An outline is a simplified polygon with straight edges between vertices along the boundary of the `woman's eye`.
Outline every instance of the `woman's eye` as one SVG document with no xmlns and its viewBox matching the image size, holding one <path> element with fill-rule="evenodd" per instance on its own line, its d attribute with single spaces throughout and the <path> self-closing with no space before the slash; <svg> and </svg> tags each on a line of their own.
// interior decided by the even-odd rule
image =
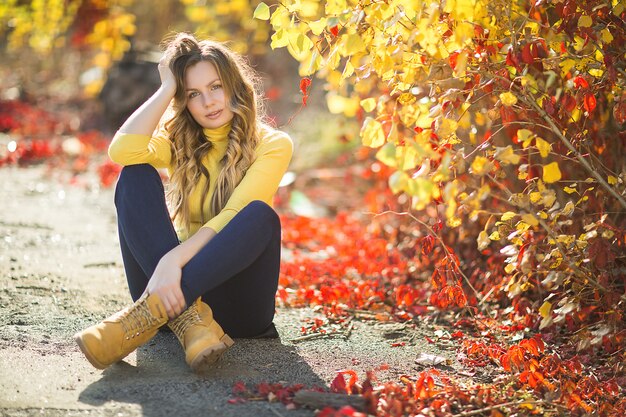
<svg viewBox="0 0 626 417">
<path fill-rule="evenodd" d="M 221 86 L 220 84 L 216 84 L 212 86 L 213 91 L 214 90 L 222 87 Z"/>
<path fill-rule="evenodd" d="M 188 97 L 191 98 L 197 97 L 196 96 L 200 93 L 196 92 L 193 92 L 189 93 Z"/>
</svg>

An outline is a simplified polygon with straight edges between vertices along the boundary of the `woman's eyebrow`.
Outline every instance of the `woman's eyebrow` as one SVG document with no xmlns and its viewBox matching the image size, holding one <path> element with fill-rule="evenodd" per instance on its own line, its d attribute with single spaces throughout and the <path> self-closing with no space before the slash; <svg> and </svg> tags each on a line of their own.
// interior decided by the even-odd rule
<svg viewBox="0 0 626 417">
<path fill-rule="evenodd" d="M 208 83 L 207 86 L 209 86 L 215 83 L 215 82 L 219 82 L 221 80 L 218 78 Z M 185 89 L 185 91 L 197 90 L 195 89 L 197 88 L 189 88 Z"/>
</svg>

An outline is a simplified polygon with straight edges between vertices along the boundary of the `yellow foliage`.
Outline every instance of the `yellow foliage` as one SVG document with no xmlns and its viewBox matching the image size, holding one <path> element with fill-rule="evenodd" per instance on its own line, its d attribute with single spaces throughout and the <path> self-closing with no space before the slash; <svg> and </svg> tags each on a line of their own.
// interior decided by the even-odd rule
<svg viewBox="0 0 626 417">
<path fill-rule="evenodd" d="M 543 166 L 543 175 L 542 177 L 544 182 L 549 183 L 553 183 L 560 180 L 562 177 L 562 175 L 557 162 L 553 162 Z"/>
<path fill-rule="evenodd" d="M 358 110 L 359 106 L 359 102 L 358 97 L 353 97 L 347 98 L 333 92 L 329 92 L 326 97 L 327 101 L 327 105 L 330 112 L 334 114 L 342 114 L 342 113 L 348 117 L 353 117 Z"/>
<path fill-rule="evenodd" d="M 499 95 L 502 104 L 508 107 L 512 106 L 516 104 L 518 99 L 517 98 L 513 93 L 509 92 L 504 92 Z"/>
<path fill-rule="evenodd" d="M 477 156 L 472 163 L 470 168 L 472 173 L 476 175 L 481 176 L 489 173 L 493 167 L 493 164 L 486 158 L 481 156 Z"/>
<path fill-rule="evenodd" d="M 591 17 L 586 15 L 581 15 L 578 21 L 578 26 L 581 27 L 591 27 L 591 26 L 593 22 Z"/>
<path fill-rule="evenodd" d="M 361 133 L 362 143 L 366 146 L 374 148 L 377 148 L 381 146 L 385 143 L 385 136 L 381 124 L 377 121 L 371 117 L 367 117 L 364 122 L 361 129 Z"/>
<path fill-rule="evenodd" d="M 259 19 L 262 20 L 269 20 L 270 16 L 270 11 L 268 6 L 263 2 L 261 2 L 256 8 L 253 14 L 253 18 Z"/>
<path fill-rule="evenodd" d="M 540 153 L 541 157 L 546 158 L 549 154 L 551 149 L 551 145 L 548 142 L 541 138 L 537 137 L 536 139 L 535 137 L 535 142 L 536 146 Z"/>
</svg>

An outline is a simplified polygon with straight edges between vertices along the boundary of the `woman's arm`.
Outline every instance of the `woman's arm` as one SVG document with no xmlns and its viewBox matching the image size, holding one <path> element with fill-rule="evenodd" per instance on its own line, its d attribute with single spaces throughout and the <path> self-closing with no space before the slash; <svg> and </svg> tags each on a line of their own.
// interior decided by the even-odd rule
<svg viewBox="0 0 626 417">
<path fill-rule="evenodd" d="M 150 164 L 157 168 L 169 167 L 171 156 L 170 143 L 166 135 L 160 135 L 152 136 L 161 118 L 165 112 L 176 92 L 176 82 L 164 56 L 159 63 L 159 71 L 162 83 L 158 90 L 131 115 L 119 129 L 109 146 L 108 153 L 111 160 L 123 166 L 146 163 Z"/>
<path fill-rule="evenodd" d="M 158 68 L 161 80 L 161 85 L 158 90 L 131 115 L 120 128 L 119 132 L 125 133 L 147 135 L 151 136 L 176 92 L 176 82 L 172 72 L 169 68 L 167 60 L 164 55 L 159 61 Z"/>
<path fill-rule="evenodd" d="M 182 276 L 182 269 L 188 261 L 217 234 L 212 229 L 206 228 L 202 228 L 187 240 L 174 248 L 162 257 L 150 279 L 146 289 L 149 294 L 156 293 L 162 301 L 170 319 L 174 318 L 187 308 L 186 304 L 180 283 Z"/>
</svg>

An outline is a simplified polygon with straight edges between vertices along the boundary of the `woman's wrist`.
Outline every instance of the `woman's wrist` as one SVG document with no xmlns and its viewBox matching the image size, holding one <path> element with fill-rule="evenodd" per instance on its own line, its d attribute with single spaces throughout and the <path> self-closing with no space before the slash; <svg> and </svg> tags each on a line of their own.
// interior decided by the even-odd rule
<svg viewBox="0 0 626 417">
<path fill-rule="evenodd" d="M 161 93 L 170 97 L 171 98 L 173 98 L 176 92 L 176 87 L 175 83 L 169 83 L 168 82 L 161 84 L 161 85 L 159 89 Z"/>
</svg>

